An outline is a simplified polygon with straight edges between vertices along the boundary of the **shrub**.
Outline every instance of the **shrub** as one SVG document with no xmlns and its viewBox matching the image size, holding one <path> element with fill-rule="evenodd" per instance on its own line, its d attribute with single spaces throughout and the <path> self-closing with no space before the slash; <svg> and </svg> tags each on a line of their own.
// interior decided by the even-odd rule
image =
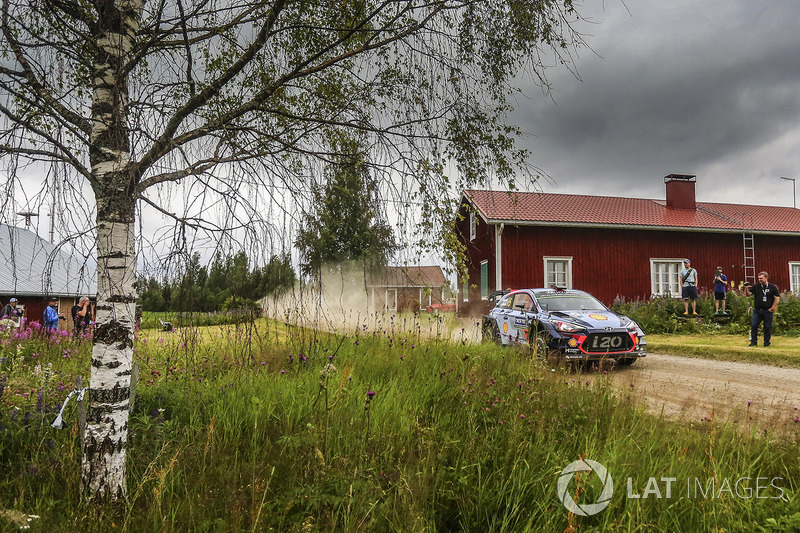
<svg viewBox="0 0 800 533">
<path fill-rule="evenodd" d="M 700 294 L 697 303 L 697 311 L 700 316 L 700 320 L 680 320 L 684 310 L 683 299 L 668 297 L 656 297 L 646 300 L 616 301 L 612 307 L 615 312 L 624 314 L 635 320 L 647 333 L 657 334 L 670 333 L 711 333 L 740 334 L 749 330 L 752 311 L 752 298 L 745 296 L 737 291 L 728 291 L 726 306 L 729 317 L 723 320 L 714 320 L 714 299 L 711 293 Z M 773 330 L 774 334 L 795 334 L 800 332 L 800 298 L 790 293 L 783 293 L 774 321 Z"/>
</svg>

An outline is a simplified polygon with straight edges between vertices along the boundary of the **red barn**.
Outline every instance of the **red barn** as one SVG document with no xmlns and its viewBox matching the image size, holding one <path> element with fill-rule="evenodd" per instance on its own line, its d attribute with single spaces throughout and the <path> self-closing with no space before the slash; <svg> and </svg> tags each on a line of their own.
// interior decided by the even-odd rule
<svg viewBox="0 0 800 533">
<path fill-rule="evenodd" d="M 695 176 L 671 174 L 665 177 L 666 200 L 558 194 L 473 190 L 464 190 L 456 225 L 457 236 L 465 246 L 468 281 L 459 287 L 459 297 L 465 312 L 472 310 L 494 290 L 557 285 L 586 290 L 609 305 L 618 297 L 631 299 L 665 295 L 680 296 L 679 272 L 686 257 L 699 274 L 698 290 L 712 291 L 715 266 L 722 266 L 726 275 L 736 286 L 743 281 L 753 282 L 758 271 L 769 271 L 771 281 L 783 291 L 800 292 L 800 210 L 794 208 L 699 202 L 695 198 Z"/>
</svg>

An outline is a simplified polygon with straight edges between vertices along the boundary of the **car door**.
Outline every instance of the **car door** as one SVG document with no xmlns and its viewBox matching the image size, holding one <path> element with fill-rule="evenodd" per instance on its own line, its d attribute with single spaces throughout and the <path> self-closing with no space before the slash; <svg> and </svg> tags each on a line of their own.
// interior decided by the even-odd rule
<svg viewBox="0 0 800 533">
<path fill-rule="evenodd" d="M 511 337 L 509 333 L 512 333 L 511 310 L 513 302 L 514 294 L 509 294 L 502 298 L 492 312 L 494 318 L 496 323 L 502 344 L 508 345 Z"/>
<path fill-rule="evenodd" d="M 508 317 L 509 325 L 509 341 L 515 343 L 528 343 L 528 329 L 529 316 L 534 306 L 533 298 L 526 292 L 515 293 Z"/>
</svg>

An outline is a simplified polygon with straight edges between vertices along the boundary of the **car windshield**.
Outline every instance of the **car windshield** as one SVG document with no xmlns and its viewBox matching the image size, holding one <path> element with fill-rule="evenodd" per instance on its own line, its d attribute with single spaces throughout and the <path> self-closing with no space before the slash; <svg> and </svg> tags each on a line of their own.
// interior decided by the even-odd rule
<svg viewBox="0 0 800 533">
<path fill-rule="evenodd" d="M 562 294 L 552 294 L 538 295 L 537 300 L 542 309 L 549 312 L 560 311 L 571 311 L 582 310 L 587 311 L 600 310 L 604 311 L 608 309 L 603 304 L 593 297 L 587 294 Z"/>
</svg>

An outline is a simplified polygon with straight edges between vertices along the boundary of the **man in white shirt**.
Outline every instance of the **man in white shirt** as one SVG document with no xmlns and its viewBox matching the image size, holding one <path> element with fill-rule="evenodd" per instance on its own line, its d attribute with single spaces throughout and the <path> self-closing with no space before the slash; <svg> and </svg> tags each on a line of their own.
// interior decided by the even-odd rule
<svg viewBox="0 0 800 533">
<path fill-rule="evenodd" d="M 684 316 L 689 316 L 689 303 L 691 300 L 692 312 L 692 316 L 697 317 L 698 315 L 696 311 L 697 287 L 696 288 L 697 278 L 697 271 L 691 267 L 691 261 L 688 259 L 684 259 L 684 267 L 679 274 L 682 285 L 682 297 L 684 300 L 685 309 Z"/>
</svg>

